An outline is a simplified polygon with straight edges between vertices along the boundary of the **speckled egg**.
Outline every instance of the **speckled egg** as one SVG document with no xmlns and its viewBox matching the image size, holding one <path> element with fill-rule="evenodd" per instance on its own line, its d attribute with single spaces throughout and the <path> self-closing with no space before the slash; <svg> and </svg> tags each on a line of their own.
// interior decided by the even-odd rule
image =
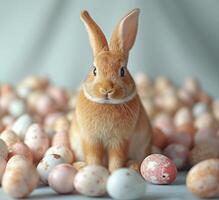
<svg viewBox="0 0 219 200">
<path fill-rule="evenodd" d="M 89 196 L 101 196 L 105 194 L 106 192 L 106 185 L 109 174 L 108 170 L 105 168 L 101 166 L 93 165 L 89 165 L 79 170 L 79 171 L 76 175 L 74 181 L 74 183 L 76 191 L 84 195 Z"/>
<path fill-rule="evenodd" d="M 210 159 L 203 161 L 196 165 L 189 171 L 187 176 L 186 179 L 186 183 L 187 187 L 191 192 L 199 197 L 204 198 L 206 198 L 219 197 L 219 159 Z"/>
<path fill-rule="evenodd" d="M 32 124 L 28 129 L 28 130 L 25 136 L 25 140 L 24 141 L 26 145 L 30 148 L 33 154 L 34 161 L 37 162 L 41 159 L 48 148 L 49 146 L 49 140 L 47 135 L 44 131 L 42 127 L 38 124 Z"/>
<path fill-rule="evenodd" d="M 0 137 L 7 145 L 9 149 L 16 143 L 20 141 L 19 137 L 12 131 L 8 129 L 7 129 L 1 133 Z"/>
<path fill-rule="evenodd" d="M 54 146 L 50 147 L 46 152 L 45 155 L 51 154 L 55 154 L 59 155 L 64 159 L 66 163 L 70 163 L 71 164 L 74 160 L 74 156 L 71 150 L 65 146 Z"/>
<path fill-rule="evenodd" d="M 49 186 L 58 193 L 62 194 L 71 193 L 74 191 L 74 179 L 77 172 L 77 171 L 72 165 L 68 164 L 60 164 L 53 168 L 53 169 L 50 173 L 48 179 Z"/>
<path fill-rule="evenodd" d="M 22 142 L 18 142 L 13 145 L 12 146 L 10 149 L 9 154 L 9 158 L 15 155 L 22 155 L 26 157 L 30 162 L 33 162 L 33 156 L 31 151 L 27 145 Z"/>
<path fill-rule="evenodd" d="M 1 184 L 2 179 L 6 166 L 7 162 L 6 161 L 1 155 L 0 157 L 0 186 Z"/>
<path fill-rule="evenodd" d="M 55 166 L 59 165 L 60 164 L 65 163 L 65 160 L 60 156 L 56 154 L 49 154 L 45 156 L 40 162 L 37 166 L 37 170 L 39 174 L 40 178 L 40 180 L 43 182 L 41 183 L 47 184 L 49 174 Z"/>
<path fill-rule="evenodd" d="M 151 154 L 144 159 L 141 165 L 141 166 L 140 170 L 143 177 L 149 182 L 155 184 L 170 184 L 175 181 L 177 173 L 177 169 L 174 163 L 167 157 L 163 155 L 159 154 Z"/>
<path fill-rule="evenodd" d="M 219 147 L 218 149 L 219 143 L 216 141 L 206 141 L 202 143 L 200 143 L 194 146 L 194 148 L 190 151 L 189 156 L 189 162 L 191 166 L 192 166 L 204 160 L 212 158 L 219 158 Z"/>
<path fill-rule="evenodd" d="M 173 144 L 175 143 L 168 145 L 164 150 L 164 154 L 174 162 L 177 168 L 178 169 L 179 169 L 183 168 L 186 164 L 189 153 L 189 149 L 188 147 L 181 144 Z"/>
<path fill-rule="evenodd" d="M 145 194 L 146 188 L 146 184 L 145 180 L 141 177 L 141 175 L 134 170 L 126 168 L 122 168 L 113 172 L 110 176 L 107 182 L 107 191 L 110 196 L 114 199 L 122 199 L 126 200 L 137 199 L 142 198 Z"/>
<path fill-rule="evenodd" d="M 25 157 L 21 155 L 14 155 L 8 162 L 2 180 L 2 187 L 5 192 L 10 196 L 14 198 L 23 198 L 28 196 L 37 186 L 39 178 L 39 176 L 34 165 Z"/>
<path fill-rule="evenodd" d="M 25 135 L 29 127 L 33 122 L 32 118 L 27 114 L 23 114 L 25 115 L 20 116 L 14 123 L 12 126 L 12 131 L 14 131 L 19 137 L 19 138 L 23 140 L 25 137 Z"/>
<path fill-rule="evenodd" d="M 8 148 L 5 142 L 1 139 L 0 140 L 0 156 L 1 156 L 5 159 L 7 159 L 8 155 Z"/>
</svg>

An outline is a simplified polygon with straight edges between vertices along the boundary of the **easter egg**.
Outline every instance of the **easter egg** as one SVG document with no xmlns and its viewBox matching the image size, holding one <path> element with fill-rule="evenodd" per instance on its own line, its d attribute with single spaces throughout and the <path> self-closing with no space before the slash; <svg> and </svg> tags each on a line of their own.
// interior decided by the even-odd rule
<svg viewBox="0 0 219 200">
<path fill-rule="evenodd" d="M 174 162 L 177 168 L 178 169 L 179 169 L 183 168 L 186 164 L 189 153 L 189 151 L 188 147 L 181 144 L 173 144 L 175 143 L 168 145 L 164 150 L 164 154 Z"/>
<path fill-rule="evenodd" d="M 191 148 L 193 145 L 193 136 L 192 138 L 191 134 L 184 132 L 181 132 L 174 134 L 168 139 L 168 143 L 170 144 L 174 143 L 179 144 L 181 144 L 188 147 L 189 148 Z"/>
<path fill-rule="evenodd" d="M 195 144 L 204 143 L 204 142 L 213 140 L 214 141 L 218 140 L 219 143 L 219 136 L 217 134 L 217 129 L 213 128 L 201 128 L 203 129 L 199 129 L 196 133 L 194 139 Z"/>
<path fill-rule="evenodd" d="M 77 171 L 72 165 L 68 164 L 60 164 L 53 168 L 53 169 L 50 173 L 48 179 L 49 186 L 58 193 L 62 194 L 71 193 L 74 191 L 74 178 L 77 172 Z"/>
<path fill-rule="evenodd" d="M 55 154 L 59 155 L 64 159 L 66 163 L 70 163 L 71 164 L 74 160 L 74 156 L 71 150 L 65 146 L 54 146 L 50 147 L 46 152 L 45 155 L 51 154 Z"/>
<path fill-rule="evenodd" d="M 52 146 L 65 146 L 69 148 L 70 148 L 70 142 L 68 137 L 68 133 L 65 131 L 59 131 L 55 132 L 55 133 L 52 139 Z"/>
<path fill-rule="evenodd" d="M 95 165 L 88 165 L 79 170 L 75 177 L 74 182 L 75 188 L 78 193 L 88 196 L 103 196 L 106 192 L 106 185 L 109 174 L 108 170 L 105 168 L 101 166 Z"/>
<path fill-rule="evenodd" d="M 191 123 L 192 120 L 193 122 L 193 117 L 191 112 L 189 108 L 187 107 L 183 107 L 179 109 L 176 113 L 174 117 L 174 122 L 176 126 L 180 126 L 182 125 Z"/>
<path fill-rule="evenodd" d="M 120 168 L 122 169 L 115 170 L 109 177 L 107 183 L 107 191 L 111 198 L 112 197 L 114 199 L 125 199 L 123 200 L 138 199 L 144 197 L 146 189 L 146 183 L 139 173 L 138 173 L 134 170 L 126 168 Z"/>
<path fill-rule="evenodd" d="M 201 102 L 197 102 L 199 103 L 196 103 L 193 107 L 192 111 L 194 116 L 197 117 L 204 113 L 209 111 L 209 109 L 207 105 L 207 104 Z"/>
<path fill-rule="evenodd" d="M 8 155 L 8 148 L 5 142 L 1 139 L 0 140 L 0 156 L 4 158 L 5 159 L 7 159 Z"/>
<path fill-rule="evenodd" d="M 219 159 L 209 159 L 199 163 L 192 168 L 190 170 L 187 175 L 186 180 L 186 185 L 189 190 L 194 194 L 198 196 L 198 197 L 205 198 L 219 197 Z"/>
<path fill-rule="evenodd" d="M 5 192 L 10 196 L 14 198 L 23 198 L 28 196 L 37 186 L 39 178 L 39 176 L 34 165 L 25 157 L 21 155 L 14 155 L 8 162 L 2 180 L 2 187 Z"/>
<path fill-rule="evenodd" d="M 48 148 L 49 146 L 49 140 L 47 135 L 44 131 L 42 127 L 38 124 L 32 124 L 28 129 L 26 135 L 25 134 L 25 139 L 24 141 L 26 145 L 30 148 L 33 154 L 34 161 L 36 162 L 40 160 L 41 159 Z"/>
<path fill-rule="evenodd" d="M 60 156 L 56 154 L 49 154 L 47 155 L 41 160 L 37 166 L 37 170 L 39 174 L 40 178 L 40 180 L 43 182 L 41 183 L 47 184 L 49 174 L 55 166 L 59 165 L 60 164 L 65 163 L 65 160 Z"/>
<path fill-rule="evenodd" d="M 140 170 L 143 177 L 149 182 L 155 184 L 170 184 L 175 181 L 177 173 L 177 169 L 174 163 L 167 157 L 163 155 L 159 154 L 151 154 L 144 159 L 141 165 Z"/>
<path fill-rule="evenodd" d="M 212 114 L 208 112 L 207 112 L 205 113 L 204 113 L 200 115 L 196 118 L 194 122 L 194 126 L 198 129 L 207 128 L 213 128 L 217 127 L 217 123 L 213 115 L 214 114 Z"/>
<path fill-rule="evenodd" d="M 12 131 L 13 131 L 18 135 L 20 139 L 24 139 L 25 137 L 25 135 L 29 127 L 33 122 L 32 118 L 27 114 L 23 114 L 25 115 L 20 116 L 14 123 L 12 126 Z"/>
</svg>

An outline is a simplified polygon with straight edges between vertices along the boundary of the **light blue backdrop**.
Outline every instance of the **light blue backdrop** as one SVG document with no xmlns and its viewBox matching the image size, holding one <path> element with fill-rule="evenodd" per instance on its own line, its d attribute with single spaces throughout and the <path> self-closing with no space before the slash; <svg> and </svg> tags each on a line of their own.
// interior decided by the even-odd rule
<svg viewBox="0 0 219 200">
<path fill-rule="evenodd" d="M 135 46 L 131 52 L 129 65 L 132 72 L 140 71 L 144 71 L 153 77 L 162 74 L 169 76 L 179 84 L 187 75 L 194 75 L 201 79 L 205 88 L 212 94 L 219 97 L 219 89 L 218 91 L 219 79 L 219 0 L 213 0 L 112 0 L 108 1 L 98 0 L 24 0 L 20 1 L 4 0 L 0 0 L 0 80 L 3 82 L 16 82 L 29 74 L 40 74 L 47 75 L 52 78 L 55 83 L 72 88 L 76 87 L 80 81 L 84 79 L 89 68 L 92 64 L 92 53 L 88 42 L 88 38 L 84 26 L 79 18 L 81 9 L 88 9 L 97 22 L 102 28 L 109 38 L 118 20 L 128 11 L 138 6 L 141 10 L 139 31 Z"/>
</svg>

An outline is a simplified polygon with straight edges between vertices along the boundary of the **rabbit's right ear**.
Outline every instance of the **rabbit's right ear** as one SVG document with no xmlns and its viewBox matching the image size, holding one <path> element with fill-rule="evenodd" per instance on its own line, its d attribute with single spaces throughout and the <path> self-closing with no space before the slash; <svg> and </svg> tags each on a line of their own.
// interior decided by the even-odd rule
<svg viewBox="0 0 219 200">
<path fill-rule="evenodd" d="M 131 49 L 134 44 L 137 32 L 138 26 L 138 20 L 140 11 L 141 10 L 137 8 L 131 11 L 123 17 L 117 25 L 112 35 L 110 43 L 110 49 L 121 52 L 127 54 L 128 54 L 130 49 Z"/>
<path fill-rule="evenodd" d="M 108 44 L 103 32 L 102 31 L 99 26 L 95 23 L 93 19 L 92 19 L 87 11 L 82 11 L 81 13 L 81 17 L 82 21 L 83 21 L 88 33 L 91 47 L 92 47 L 94 57 L 95 56 L 101 51 L 104 50 L 108 50 Z"/>
</svg>

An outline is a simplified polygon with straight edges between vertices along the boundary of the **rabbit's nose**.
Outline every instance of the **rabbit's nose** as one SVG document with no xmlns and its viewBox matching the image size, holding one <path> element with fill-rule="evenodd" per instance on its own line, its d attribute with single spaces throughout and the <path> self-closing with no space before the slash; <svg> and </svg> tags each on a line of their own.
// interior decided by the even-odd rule
<svg viewBox="0 0 219 200">
<path fill-rule="evenodd" d="M 99 90 L 101 94 L 107 95 L 111 94 L 115 93 L 114 92 L 113 88 L 100 88 Z"/>
</svg>

